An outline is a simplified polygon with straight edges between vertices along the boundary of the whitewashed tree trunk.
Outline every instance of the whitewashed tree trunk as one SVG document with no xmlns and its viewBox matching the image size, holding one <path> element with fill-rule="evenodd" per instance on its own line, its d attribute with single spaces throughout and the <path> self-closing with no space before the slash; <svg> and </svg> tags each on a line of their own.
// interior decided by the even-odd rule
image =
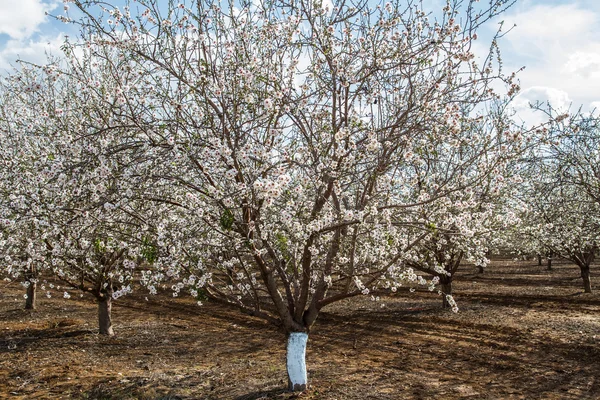
<svg viewBox="0 0 600 400">
<path fill-rule="evenodd" d="M 306 347 L 308 339 L 308 334 L 303 332 L 293 332 L 288 335 L 287 352 L 287 368 L 289 388 L 292 391 L 304 391 L 307 387 L 307 372 L 305 359 Z"/>
</svg>

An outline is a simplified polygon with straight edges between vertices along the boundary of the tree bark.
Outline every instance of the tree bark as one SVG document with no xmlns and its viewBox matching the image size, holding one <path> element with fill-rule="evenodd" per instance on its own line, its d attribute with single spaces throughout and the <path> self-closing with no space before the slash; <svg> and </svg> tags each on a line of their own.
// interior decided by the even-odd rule
<svg viewBox="0 0 600 400">
<path fill-rule="evenodd" d="M 589 266 L 580 266 L 581 272 L 581 276 L 583 280 L 585 293 L 592 293 L 591 281 L 590 276 L 590 270 Z"/>
<path fill-rule="evenodd" d="M 538 266 L 542 266 L 542 258 L 541 254 L 537 254 L 537 256 Z"/>
<path fill-rule="evenodd" d="M 484 273 L 484 266 L 480 264 L 478 266 L 477 264 L 478 272 L 479 273 L 481 274 Z"/>
<path fill-rule="evenodd" d="M 446 297 L 446 295 L 452 295 L 452 280 L 448 278 L 441 280 L 442 286 L 441 285 L 443 304 L 443 308 L 449 308 L 451 307 Z"/>
<path fill-rule="evenodd" d="M 36 309 L 36 298 L 37 278 L 36 269 L 34 265 L 30 263 L 29 269 L 24 276 L 29 283 L 29 287 L 28 285 L 26 293 L 27 296 L 25 304 L 25 309 L 32 310 Z"/>
<path fill-rule="evenodd" d="M 291 332 L 288 336 L 286 361 L 287 365 L 288 381 L 288 386 L 290 391 L 298 392 L 306 390 L 308 385 L 307 378 L 307 374 L 305 358 L 306 347 L 308 339 L 308 334 L 303 332 Z"/>
<path fill-rule="evenodd" d="M 25 309 L 32 310 L 36 309 L 36 292 L 37 284 L 35 280 L 29 280 L 29 285 L 27 288 L 27 296 L 25 304 Z"/>
<path fill-rule="evenodd" d="M 110 295 L 106 295 L 98 299 L 98 310 L 99 334 L 111 336 L 115 334 L 112 327 L 111 313 L 112 303 L 112 292 Z"/>
<path fill-rule="evenodd" d="M 553 254 L 551 253 L 549 253 L 547 257 L 547 270 L 552 270 L 552 262 Z"/>
</svg>

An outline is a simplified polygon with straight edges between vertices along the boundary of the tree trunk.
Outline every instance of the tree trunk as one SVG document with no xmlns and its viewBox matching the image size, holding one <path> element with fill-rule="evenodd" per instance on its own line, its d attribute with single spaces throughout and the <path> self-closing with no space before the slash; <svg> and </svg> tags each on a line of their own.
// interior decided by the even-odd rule
<svg viewBox="0 0 600 400">
<path fill-rule="evenodd" d="M 25 304 L 25 309 L 32 310 L 36 309 L 36 298 L 37 278 L 36 269 L 33 263 L 29 265 L 29 269 L 24 276 L 29 284 L 27 288 L 26 294 L 27 296 Z"/>
<path fill-rule="evenodd" d="M 36 290 L 37 284 L 35 280 L 29 280 L 29 285 L 27 288 L 27 296 L 25 304 L 25 309 L 32 310 L 36 309 Z"/>
<path fill-rule="evenodd" d="M 451 307 L 448 301 L 446 296 L 448 295 L 452 295 L 452 280 L 448 278 L 445 279 L 441 281 L 442 285 L 442 287 L 441 285 L 443 304 L 443 308 L 449 308 Z"/>
<path fill-rule="evenodd" d="M 484 273 L 484 266 L 480 264 L 478 266 L 477 264 L 478 272 L 479 273 L 481 274 Z"/>
<path fill-rule="evenodd" d="M 542 266 L 542 258 L 541 254 L 537 254 L 537 256 L 538 266 Z"/>
<path fill-rule="evenodd" d="M 590 276 L 590 270 L 589 265 L 587 266 L 580 266 L 581 272 L 581 276 L 583 280 L 585 293 L 592 293 L 591 281 Z"/>
<path fill-rule="evenodd" d="M 552 261 L 553 255 L 551 252 L 547 257 L 547 270 L 552 270 Z"/>
<path fill-rule="evenodd" d="M 98 312 L 99 330 L 99 334 L 112 336 L 114 333 L 112 326 L 111 315 L 111 309 L 112 305 L 111 303 L 112 299 L 112 295 L 106 295 L 98 299 Z"/>
<path fill-rule="evenodd" d="M 288 383 L 290 391 L 304 391 L 307 387 L 307 374 L 305 358 L 306 347 L 308 338 L 308 334 L 303 332 L 293 332 L 288 335 L 287 350 L 287 354 L 286 359 L 287 363 Z"/>
</svg>

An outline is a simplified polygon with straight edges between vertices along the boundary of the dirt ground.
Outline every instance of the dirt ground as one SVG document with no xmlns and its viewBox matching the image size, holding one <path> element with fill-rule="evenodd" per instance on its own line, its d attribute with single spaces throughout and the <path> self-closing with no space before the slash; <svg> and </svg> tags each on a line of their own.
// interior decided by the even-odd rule
<svg viewBox="0 0 600 400">
<path fill-rule="evenodd" d="M 333 305 L 323 311 L 311 333 L 307 353 L 310 390 L 300 395 L 286 393 L 285 336 L 265 322 L 215 304 L 197 306 L 185 298 L 150 297 L 146 302 L 142 293 L 115 301 L 113 308 L 114 338 L 97 335 L 96 308 L 91 298 L 39 297 L 38 310 L 31 312 L 23 310 L 23 289 L 17 284 L 0 282 L 0 398 L 21 399 L 291 399 L 600 399 L 600 294 L 583 294 L 577 267 L 559 262 L 551 272 L 533 262 L 495 261 L 484 274 L 477 274 L 474 267 L 464 266 L 455 283 L 455 297 L 461 310 L 457 315 L 441 309 L 441 297 L 428 293 L 404 293 L 377 303 L 366 298 L 354 299 Z"/>
</svg>

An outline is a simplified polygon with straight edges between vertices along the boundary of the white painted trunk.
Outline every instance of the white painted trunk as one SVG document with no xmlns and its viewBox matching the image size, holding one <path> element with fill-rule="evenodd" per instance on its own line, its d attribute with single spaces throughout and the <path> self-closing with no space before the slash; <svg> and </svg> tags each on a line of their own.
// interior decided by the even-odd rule
<svg viewBox="0 0 600 400">
<path fill-rule="evenodd" d="M 287 346 L 287 366 L 289 389 L 292 391 L 304 391 L 307 387 L 307 372 L 305 360 L 306 347 L 308 338 L 308 334 L 301 332 L 294 332 L 289 334 Z"/>
</svg>

